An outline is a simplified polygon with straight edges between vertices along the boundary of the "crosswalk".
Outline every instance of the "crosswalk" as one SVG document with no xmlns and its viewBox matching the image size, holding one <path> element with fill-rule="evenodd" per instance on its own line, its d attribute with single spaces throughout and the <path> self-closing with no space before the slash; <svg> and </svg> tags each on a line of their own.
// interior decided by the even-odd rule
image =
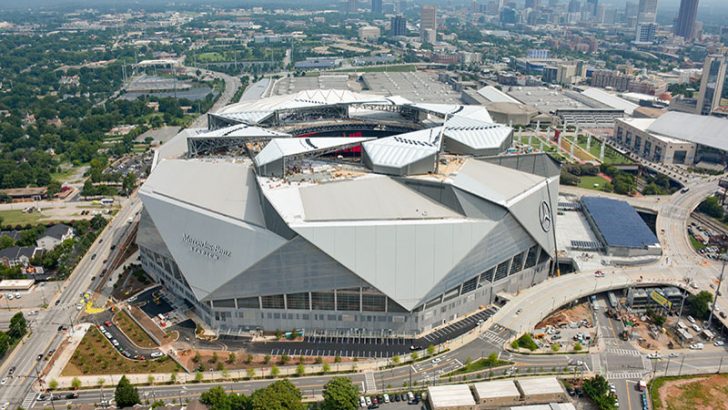
<svg viewBox="0 0 728 410">
<path fill-rule="evenodd" d="M 507 340 L 497 333 L 489 329 L 482 334 L 478 337 L 482 340 L 496 345 L 499 346 L 503 345 L 506 341 Z"/>
<path fill-rule="evenodd" d="M 30 391 L 26 396 L 23 401 L 21 405 L 21 407 L 25 409 L 31 409 L 35 402 L 36 394 L 34 391 Z"/>
<path fill-rule="evenodd" d="M 376 382 L 375 378 L 374 373 L 370 371 L 365 373 L 366 392 L 369 393 L 378 391 L 377 390 Z"/>
<path fill-rule="evenodd" d="M 610 348 L 605 351 L 610 354 L 615 354 L 623 356 L 630 356 L 639 357 L 642 355 L 639 351 L 631 349 L 614 348 Z"/>
<path fill-rule="evenodd" d="M 641 379 L 645 371 L 615 371 L 613 372 L 607 372 L 607 379 L 612 380 L 616 379 L 620 380 L 625 379 Z"/>
</svg>

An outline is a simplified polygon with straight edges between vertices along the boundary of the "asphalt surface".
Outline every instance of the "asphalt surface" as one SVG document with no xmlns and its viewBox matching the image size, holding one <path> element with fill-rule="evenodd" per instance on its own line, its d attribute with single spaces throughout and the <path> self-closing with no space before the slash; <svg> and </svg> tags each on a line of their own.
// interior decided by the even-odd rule
<svg viewBox="0 0 728 410">
<path fill-rule="evenodd" d="M 414 350 L 422 350 L 431 345 L 436 346 L 449 340 L 455 339 L 474 329 L 490 317 L 498 310 L 494 307 L 491 307 L 452 323 L 421 338 L 416 339 L 400 338 L 352 336 L 345 335 L 337 336 L 306 336 L 302 342 L 280 342 L 252 343 L 248 348 L 251 352 L 270 354 L 274 356 L 286 354 L 290 356 L 335 356 L 365 358 L 386 358 L 409 353 Z"/>
</svg>

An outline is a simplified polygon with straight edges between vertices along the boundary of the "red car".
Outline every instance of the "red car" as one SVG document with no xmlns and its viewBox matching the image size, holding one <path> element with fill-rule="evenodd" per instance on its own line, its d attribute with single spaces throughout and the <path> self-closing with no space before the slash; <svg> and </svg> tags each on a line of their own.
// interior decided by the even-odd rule
<svg viewBox="0 0 728 410">
<path fill-rule="evenodd" d="M 112 326 L 112 322 L 111 322 L 107 320 L 107 321 L 104 322 L 104 325 L 108 327 L 111 327 Z"/>
</svg>

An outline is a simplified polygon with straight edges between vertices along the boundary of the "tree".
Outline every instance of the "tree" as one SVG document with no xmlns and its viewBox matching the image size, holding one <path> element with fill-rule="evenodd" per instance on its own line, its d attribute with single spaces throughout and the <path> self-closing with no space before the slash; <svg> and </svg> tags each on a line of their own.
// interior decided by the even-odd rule
<svg viewBox="0 0 728 410">
<path fill-rule="evenodd" d="M 116 387 L 114 396 L 117 406 L 121 408 L 126 407 L 131 407 L 135 405 L 140 403 L 138 391 L 130 382 L 126 377 L 127 376 L 122 376 Z"/>
<path fill-rule="evenodd" d="M 305 407 L 302 402 L 302 395 L 298 388 L 287 380 L 281 380 L 273 383 L 265 388 L 257 390 L 251 395 L 252 410 L 303 410 Z"/>
<path fill-rule="evenodd" d="M 724 212 L 722 207 L 717 197 L 711 196 L 702 202 L 698 207 L 698 211 L 715 218 L 719 219 L 724 216 Z"/>
<path fill-rule="evenodd" d="M 270 370 L 270 375 L 275 378 L 276 377 L 280 374 L 280 369 L 275 365 L 273 365 Z"/>
<path fill-rule="evenodd" d="M 305 365 L 301 363 L 297 365 L 296 371 L 296 375 L 299 377 L 305 375 Z"/>
<path fill-rule="evenodd" d="M 396 355 L 392 357 L 392 363 L 396 365 L 400 363 L 401 359 L 399 355 Z"/>
<path fill-rule="evenodd" d="M 10 236 L 3 235 L 1 236 L 0 237 L 0 250 L 8 248 L 14 246 L 15 242 Z"/>
<path fill-rule="evenodd" d="M 251 378 L 255 377 L 255 369 L 251 367 L 250 367 L 246 369 L 246 374 L 248 379 L 253 379 Z"/>
<path fill-rule="evenodd" d="M 51 390 L 55 390 L 58 388 L 59 384 L 59 382 L 55 379 L 51 379 L 48 384 L 48 389 Z"/>
<path fill-rule="evenodd" d="M 77 390 L 81 388 L 82 387 L 82 383 L 80 379 L 78 377 L 74 377 L 71 382 L 71 386 L 73 390 Z"/>
<path fill-rule="evenodd" d="M 147 382 L 150 386 L 154 385 L 156 379 L 155 379 L 154 375 L 149 374 L 147 378 Z"/>
<path fill-rule="evenodd" d="M 192 361 L 195 363 L 200 363 L 201 360 L 201 356 L 199 352 L 197 351 L 196 350 L 194 357 L 193 355 Z"/>
<path fill-rule="evenodd" d="M 17 340 L 23 337 L 27 332 L 27 322 L 22 313 L 23 312 L 18 312 L 11 318 L 9 328 L 8 334 L 12 340 Z"/>
<path fill-rule="evenodd" d="M 236 355 L 234 352 L 230 352 L 228 356 L 227 363 L 230 364 L 235 363 L 236 359 Z"/>
<path fill-rule="evenodd" d="M 419 357 L 419 356 L 417 352 L 413 352 L 412 351 L 411 356 L 412 361 L 417 361 Z"/>
<path fill-rule="evenodd" d="M 323 410 L 355 410 L 358 406 L 358 391 L 349 378 L 341 377 L 333 377 L 324 387 L 323 395 L 324 399 L 321 408 Z"/>
<path fill-rule="evenodd" d="M 213 354 L 210 361 L 213 363 L 213 364 L 218 362 L 219 358 L 217 352 L 213 352 Z"/>
<path fill-rule="evenodd" d="M 331 369 L 330 370 L 330 365 L 327 363 L 323 363 L 322 366 L 322 373 L 328 373 Z"/>
<path fill-rule="evenodd" d="M 10 346 L 11 342 L 10 338 L 6 332 L 4 332 L 0 331 L 0 357 L 4 356 L 7 352 Z"/>
<path fill-rule="evenodd" d="M 697 294 L 688 296 L 686 302 L 689 307 L 692 314 L 695 318 L 700 319 L 705 319 L 709 316 L 710 308 L 710 303 L 712 302 L 713 298 L 712 294 L 707 291 L 702 291 Z"/>
<path fill-rule="evenodd" d="M 584 380 L 583 388 L 585 393 L 597 406 L 601 410 L 612 410 L 616 409 L 615 401 L 611 394 L 607 380 L 602 375 L 597 375 L 592 378 Z"/>
<path fill-rule="evenodd" d="M 226 410 L 230 409 L 230 404 L 229 399 L 227 394 L 222 386 L 216 386 L 201 394 L 200 397 L 200 402 L 208 406 L 212 410 Z"/>
<path fill-rule="evenodd" d="M 194 381 L 198 383 L 202 381 L 204 378 L 204 374 L 200 371 L 195 372 Z"/>
<path fill-rule="evenodd" d="M 428 356 L 430 356 L 434 355 L 435 351 L 435 347 L 433 344 L 429 344 L 426 350 Z"/>
</svg>

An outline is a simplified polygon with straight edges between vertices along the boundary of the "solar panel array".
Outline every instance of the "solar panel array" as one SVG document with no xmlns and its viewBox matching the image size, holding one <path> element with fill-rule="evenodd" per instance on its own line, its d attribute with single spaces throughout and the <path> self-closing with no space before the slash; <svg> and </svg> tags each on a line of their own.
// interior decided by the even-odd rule
<svg viewBox="0 0 728 410">
<path fill-rule="evenodd" d="M 571 248 L 575 250 L 590 251 L 597 251 L 602 249 L 602 245 L 597 242 L 591 241 L 571 240 Z"/>
<path fill-rule="evenodd" d="M 639 215 L 634 208 L 624 201 L 597 197 L 583 197 L 581 201 L 584 210 L 590 217 L 608 247 L 641 248 L 658 244 L 658 239 Z"/>
</svg>

